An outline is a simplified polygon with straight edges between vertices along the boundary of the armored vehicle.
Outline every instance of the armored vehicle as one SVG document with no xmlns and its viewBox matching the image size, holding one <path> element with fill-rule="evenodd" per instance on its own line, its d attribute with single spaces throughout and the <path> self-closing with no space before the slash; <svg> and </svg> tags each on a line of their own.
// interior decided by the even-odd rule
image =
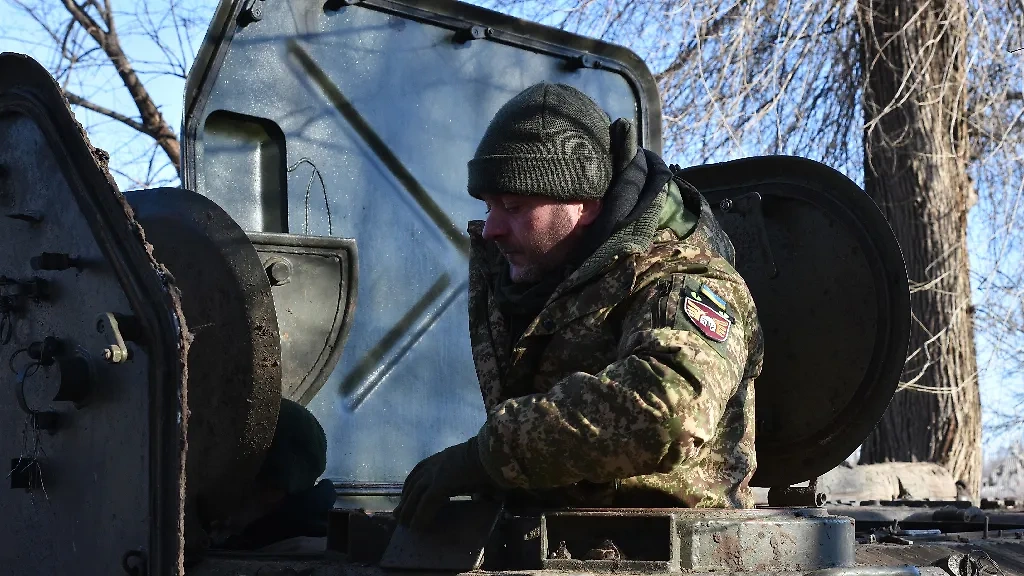
<svg viewBox="0 0 1024 576">
<path fill-rule="evenodd" d="M 910 316 L 908 281 L 899 246 L 879 210 L 855 183 L 829 167 L 799 157 L 760 157 L 675 170 L 706 196 L 737 248 L 737 266 L 751 287 L 765 332 L 765 370 L 756 385 L 758 469 L 752 484 L 769 489 L 767 506 L 746 510 L 648 509 L 513 509 L 485 499 L 454 498 L 429 532 L 409 532 L 391 519 L 406 473 L 422 458 L 475 433 L 484 419 L 467 334 L 467 221 L 482 216 L 483 206 L 465 194 L 466 164 L 493 113 L 510 97 L 540 80 L 568 83 L 595 97 L 611 116 L 635 119 L 639 144 L 660 153 L 662 117 L 656 82 L 643 61 L 623 48 L 448 0 L 223 0 L 186 84 L 181 188 L 118 192 L 106 169 L 107 155 L 89 144 L 53 79 L 33 60 L 13 53 L 0 56 L 0 347 L 5 366 L 0 395 L 0 451 L 9 470 L 0 494 L 0 573 L 13 574 L 377 575 L 389 571 L 541 573 L 685 573 L 862 575 L 968 574 L 999 564 L 1022 573 L 1018 548 L 1024 522 L 1013 510 L 983 511 L 966 502 L 905 502 L 836 508 L 815 489 L 814 479 L 842 462 L 870 432 L 895 392 L 907 349 Z M 326 472 L 337 494 L 323 534 L 245 550 L 208 547 L 185 563 L 185 547 L 197 537 L 189 506 L 197 498 L 228 504 L 259 470 L 274 434 L 283 398 L 305 405 L 324 426 L 329 444 Z"/>
</svg>

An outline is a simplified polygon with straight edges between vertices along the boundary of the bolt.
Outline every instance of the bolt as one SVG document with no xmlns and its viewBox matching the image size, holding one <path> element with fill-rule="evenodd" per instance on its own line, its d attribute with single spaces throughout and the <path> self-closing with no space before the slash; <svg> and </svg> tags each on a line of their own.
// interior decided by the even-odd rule
<svg viewBox="0 0 1024 576">
<path fill-rule="evenodd" d="M 127 360 L 127 351 L 117 345 L 113 345 L 103 350 L 103 356 L 105 361 L 114 364 L 120 364 Z"/>
<path fill-rule="evenodd" d="M 722 211 L 727 212 L 731 210 L 733 206 L 733 202 L 729 199 L 724 199 L 726 200 L 722 200 L 719 206 Z"/>
<path fill-rule="evenodd" d="M 267 264 L 266 269 L 267 276 L 273 286 L 280 286 L 290 282 L 291 271 L 291 264 L 287 260 L 279 259 L 274 259 Z"/>
</svg>

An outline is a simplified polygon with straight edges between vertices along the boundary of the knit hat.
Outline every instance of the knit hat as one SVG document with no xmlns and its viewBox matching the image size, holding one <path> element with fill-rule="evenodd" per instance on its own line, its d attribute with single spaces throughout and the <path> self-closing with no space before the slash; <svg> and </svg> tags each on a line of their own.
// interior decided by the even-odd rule
<svg viewBox="0 0 1024 576">
<path fill-rule="evenodd" d="M 541 195 L 563 200 L 575 200 L 601 198 L 608 188 L 613 176 L 613 164 L 618 165 L 622 162 L 612 150 L 612 124 L 607 114 L 589 97 L 575 88 L 562 84 L 538 83 L 521 92 L 501 107 L 488 126 L 472 160 L 468 164 L 468 193 L 476 199 L 487 193 L 506 194 Z M 635 130 L 626 130 L 632 136 L 635 153 Z"/>
</svg>

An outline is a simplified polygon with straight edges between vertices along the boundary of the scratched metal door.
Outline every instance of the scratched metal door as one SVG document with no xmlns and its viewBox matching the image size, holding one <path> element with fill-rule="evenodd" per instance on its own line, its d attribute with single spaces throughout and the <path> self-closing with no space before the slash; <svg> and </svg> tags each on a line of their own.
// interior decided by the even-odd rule
<svg viewBox="0 0 1024 576">
<path fill-rule="evenodd" d="M 244 19 L 239 3 L 223 3 L 189 79 L 185 133 L 184 185 L 216 200 L 248 231 L 281 232 L 354 238 L 360 255 L 357 303 L 346 346 L 336 369 L 309 406 L 326 428 L 330 444 L 327 476 L 338 481 L 343 495 L 393 494 L 417 460 L 476 433 L 485 417 L 470 353 L 467 325 L 467 221 L 483 216 L 483 205 L 466 195 L 466 166 L 490 118 L 503 103 L 528 85 L 544 80 L 569 83 L 594 96 L 612 117 L 630 117 L 639 122 L 644 145 L 660 151 L 660 106 L 651 74 L 633 53 L 450 1 L 417 3 L 418 9 L 391 2 L 366 1 L 332 11 L 322 0 L 264 1 L 261 20 Z M 296 306 L 320 306 L 314 293 Z"/>
</svg>

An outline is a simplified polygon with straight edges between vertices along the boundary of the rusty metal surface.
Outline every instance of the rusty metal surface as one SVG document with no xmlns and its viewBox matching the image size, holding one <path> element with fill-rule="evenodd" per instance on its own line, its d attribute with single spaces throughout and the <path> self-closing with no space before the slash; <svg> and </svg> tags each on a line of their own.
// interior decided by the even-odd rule
<svg viewBox="0 0 1024 576">
<path fill-rule="evenodd" d="M 55 83 L 42 66 L 24 56 L 3 53 L 0 58 L 0 275 L 24 287 L 27 280 L 43 281 L 47 289 L 20 299 L 10 313 L 11 339 L 0 344 L 0 462 L 11 465 L 0 488 L 0 571 L 6 574 L 120 574 L 124 557 L 154 575 L 180 573 L 181 453 L 186 420 L 180 409 L 185 385 L 186 330 L 174 287 L 165 269 L 152 258 L 140 228 L 106 170 L 106 153 L 91 148 Z M 102 351 L 110 345 L 106 336 L 97 332 L 96 315 L 109 311 L 137 328 L 125 344 L 129 357 L 116 365 L 104 360 Z M 51 414 L 55 428 L 41 431 L 39 417 L 28 417 L 15 400 L 17 389 L 29 411 Z M 31 259 L 44 253 L 69 255 L 76 263 L 70 269 L 51 257 L 51 266 Z M 32 344 L 55 338 L 48 354 Z"/>
<path fill-rule="evenodd" d="M 126 196 L 153 247 L 154 256 L 168 267 L 181 291 L 183 311 L 194 336 L 188 356 L 190 425 L 188 434 L 187 483 L 189 498 L 197 496 L 210 517 L 219 518 L 230 512 L 244 485 L 254 479 L 273 438 L 280 403 L 281 371 L 280 340 L 270 284 L 259 257 L 244 233 L 219 206 L 205 197 L 176 187 L 128 192 Z"/>
<path fill-rule="evenodd" d="M 800 571 L 853 565 L 854 551 L 854 524 L 847 518 L 830 516 L 804 517 L 799 513 L 780 511 L 769 519 L 723 520 L 710 519 L 693 522 L 689 530 L 681 527 L 681 566 L 684 570 L 697 571 L 707 570 L 756 572 L 767 571 Z"/>
<path fill-rule="evenodd" d="M 319 392 L 336 367 L 345 343 L 356 305 L 358 278 L 357 248 L 354 240 L 327 237 L 249 232 L 248 236 L 260 257 L 271 283 L 281 342 L 282 368 L 282 396 L 305 405 Z"/>
<path fill-rule="evenodd" d="M 575 516 L 581 521 L 564 527 L 562 533 L 571 538 L 589 534 L 592 543 L 602 539 L 602 532 L 609 533 L 610 525 L 604 529 L 595 521 L 601 518 L 615 519 L 627 516 L 637 519 L 663 517 L 671 520 L 667 525 L 649 521 L 645 526 L 635 522 L 633 526 L 621 525 L 615 529 L 621 533 L 611 537 L 623 554 L 621 561 L 587 560 L 568 562 L 557 558 L 547 560 L 544 567 L 588 571 L 605 571 L 619 569 L 646 572 L 680 571 L 687 572 L 773 572 L 802 571 L 852 565 L 854 548 L 853 525 L 849 519 L 831 516 L 819 509 L 795 510 L 790 509 L 714 510 L 651 509 L 635 514 L 630 510 L 556 512 L 545 514 L 546 523 Z M 561 545 L 561 536 L 548 534 L 548 541 L 542 544 L 549 555 Z M 649 547 L 660 542 L 664 549 L 659 551 Z"/>
<path fill-rule="evenodd" d="M 464 554 L 478 542 L 486 550 L 483 567 L 490 572 L 542 569 L 551 573 L 599 573 L 612 571 L 629 573 L 792 572 L 852 566 L 855 542 L 852 522 L 847 518 L 831 516 L 821 509 L 695 510 L 663 509 L 615 510 L 578 510 L 539 512 L 535 515 L 509 511 L 499 519 L 494 531 L 479 529 L 478 522 L 447 523 L 401 552 L 410 552 L 401 567 L 444 570 L 437 557 Z M 392 538 L 392 546 L 407 539 L 407 534 Z M 466 530 L 476 529 L 474 538 L 467 537 Z"/>
</svg>

